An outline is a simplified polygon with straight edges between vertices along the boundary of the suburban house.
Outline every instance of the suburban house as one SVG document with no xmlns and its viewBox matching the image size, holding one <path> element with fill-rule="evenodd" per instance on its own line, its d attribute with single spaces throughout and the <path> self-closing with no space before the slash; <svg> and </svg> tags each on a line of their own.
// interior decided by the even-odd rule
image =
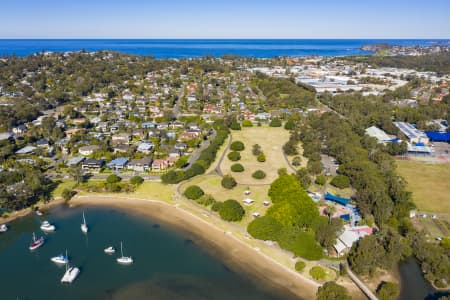
<svg viewBox="0 0 450 300">
<path fill-rule="evenodd" d="M 131 150 L 132 148 L 128 145 L 117 145 L 113 146 L 113 152 L 116 153 L 125 153 Z"/>
<path fill-rule="evenodd" d="M 76 166 L 78 165 L 85 160 L 85 157 L 83 156 L 76 156 L 78 157 L 74 157 L 66 161 L 66 165 L 69 167 Z"/>
<path fill-rule="evenodd" d="M 27 127 L 26 126 L 22 124 L 23 125 L 16 126 L 18 127 L 13 128 L 13 133 L 17 135 L 21 135 L 25 133 L 27 131 Z"/>
<path fill-rule="evenodd" d="M 199 132 L 187 131 L 182 133 L 181 133 L 179 137 L 179 140 L 192 140 L 197 138 L 201 135 L 200 134 Z"/>
<path fill-rule="evenodd" d="M 108 168 L 116 170 L 123 170 L 125 167 L 128 161 L 128 158 L 117 158 L 113 160 L 106 165 Z"/>
<path fill-rule="evenodd" d="M 134 159 L 128 162 L 130 163 L 127 164 L 127 168 L 136 172 L 145 172 L 149 170 L 151 168 L 153 160 L 150 156 L 145 157 L 140 159 Z"/>
<path fill-rule="evenodd" d="M 21 150 L 16 151 L 16 154 L 23 155 L 27 154 L 31 154 L 34 153 L 34 152 L 37 148 L 33 146 L 24 146 L 26 147 L 19 149 Z"/>
<path fill-rule="evenodd" d="M 180 156 L 180 151 L 176 149 L 173 148 L 173 149 L 168 150 L 168 154 L 170 158 L 171 157 L 178 159 L 181 155 Z"/>
<path fill-rule="evenodd" d="M 78 151 L 81 155 L 88 156 L 93 154 L 93 152 L 101 148 L 97 145 L 89 145 L 87 146 L 83 146 L 78 149 Z"/>
<path fill-rule="evenodd" d="M 48 149 L 50 146 L 49 140 L 46 138 L 42 138 L 44 139 L 41 139 L 36 142 L 36 146 L 40 148 L 43 148 Z"/>
<path fill-rule="evenodd" d="M 139 144 L 137 148 L 137 152 L 146 153 L 144 154 L 149 154 L 152 150 L 154 147 L 155 146 L 151 143 L 144 142 L 144 143 Z"/>
<path fill-rule="evenodd" d="M 99 160 L 95 159 L 87 159 L 82 162 L 82 170 L 84 170 L 94 172 L 98 172 L 102 168 L 105 163 L 106 162 L 102 159 Z"/>
<path fill-rule="evenodd" d="M 168 162 L 165 160 L 161 159 L 157 159 L 152 162 L 152 170 L 155 171 L 161 171 L 167 169 L 169 166 Z"/>
<path fill-rule="evenodd" d="M 187 144 L 186 143 L 180 142 L 181 143 L 176 143 L 174 146 L 174 147 L 176 150 L 183 151 L 183 152 L 186 151 L 187 147 Z"/>
<path fill-rule="evenodd" d="M 112 142 L 115 144 L 126 144 L 130 142 L 131 138 L 129 134 L 125 133 L 119 133 L 121 134 L 116 134 L 111 137 Z"/>
</svg>

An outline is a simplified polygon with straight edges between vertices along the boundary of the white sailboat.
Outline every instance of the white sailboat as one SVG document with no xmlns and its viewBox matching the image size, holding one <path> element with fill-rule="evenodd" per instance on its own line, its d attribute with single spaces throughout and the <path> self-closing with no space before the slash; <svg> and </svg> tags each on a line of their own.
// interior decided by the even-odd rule
<svg viewBox="0 0 450 300">
<path fill-rule="evenodd" d="M 43 222 L 40 227 L 42 231 L 47 232 L 52 232 L 56 230 L 56 227 L 52 224 L 47 221 L 43 221 Z"/>
<path fill-rule="evenodd" d="M 87 233 L 88 232 L 88 228 L 85 217 L 84 212 L 83 213 L 83 223 L 81 225 L 81 230 L 83 233 Z"/>
<path fill-rule="evenodd" d="M 68 264 L 69 262 L 68 253 L 67 255 L 67 251 L 66 249 L 66 254 L 65 256 L 62 254 L 59 255 L 51 258 L 51 261 L 55 262 L 53 263 L 62 264 Z"/>
<path fill-rule="evenodd" d="M 79 268 L 75 267 L 69 267 L 69 264 L 66 264 L 66 271 L 61 280 L 62 283 L 71 283 L 76 279 L 80 272 Z"/>
<path fill-rule="evenodd" d="M 7 231 L 8 229 L 7 225 L 5 224 L 1 224 L 0 227 L 0 232 L 2 233 Z"/>
<path fill-rule="evenodd" d="M 133 261 L 132 257 L 127 257 L 123 255 L 123 250 L 122 241 L 121 244 L 121 257 L 117 258 L 117 262 L 121 264 L 127 264 L 125 265 L 132 264 L 133 262 Z"/>
</svg>

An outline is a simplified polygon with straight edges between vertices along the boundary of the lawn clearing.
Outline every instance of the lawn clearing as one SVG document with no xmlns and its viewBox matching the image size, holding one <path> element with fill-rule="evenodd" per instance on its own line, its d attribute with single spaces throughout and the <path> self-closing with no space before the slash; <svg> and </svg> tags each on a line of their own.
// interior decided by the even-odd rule
<svg viewBox="0 0 450 300">
<path fill-rule="evenodd" d="M 231 174 L 239 184 L 269 184 L 278 177 L 277 170 L 280 168 L 286 168 L 290 170 L 288 165 L 283 155 L 282 148 L 284 144 L 288 141 L 290 133 L 282 127 L 265 127 L 256 127 L 244 128 L 240 131 L 232 131 L 233 141 L 242 141 L 245 145 L 245 150 L 241 152 L 241 159 L 236 162 L 230 161 L 226 156 L 220 165 L 221 171 L 225 174 Z M 266 162 L 258 162 L 256 157 L 252 153 L 252 145 L 259 144 L 266 157 Z M 230 168 L 233 163 L 241 163 L 244 167 L 246 171 L 239 173 L 232 172 Z M 251 174 L 257 170 L 261 170 L 265 172 L 267 176 L 260 180 L 251 177 Z"/>
<path fill-rule="evenodd" d="M 407 189 L 413 193 L 413 200 L 419 210 L 429 212 L 450 214 L 450 164 L 427 164 L 419 162 L 409 161 L 397 161 L 398 169 L 399 174 L 407 180 L 408 184 Z"/>
<path fill-rule="evenodd" d="M 230 199 L 235 199 L 243 206 L 246 212 L 245 216 L 239 223 L 245 225 L 255 218 L 251 215 L 257 211 L 261 216 L 264 215 L 267 208 L 263 205 L 263 201 L 270 200 L 267 194 L 270 187 L 266 185 L 262 186 L 254 186 L 238 185 L 231 190 L 226 189 L 221 186 L 221 177 L 217 175 L 206 175 L 202 176 L 196 177 L 180 186 L 182 193 L 188 187 L 192 185 L 199 185 L 205 193 L 213 196 L 218 201 L 224 201 Z M 242 201 L 249 198 L 255 201 L 252 205 L 247 205 Z M 251 194 L 247 196 L 243 193 L 248 189 Z"/>
</svg>

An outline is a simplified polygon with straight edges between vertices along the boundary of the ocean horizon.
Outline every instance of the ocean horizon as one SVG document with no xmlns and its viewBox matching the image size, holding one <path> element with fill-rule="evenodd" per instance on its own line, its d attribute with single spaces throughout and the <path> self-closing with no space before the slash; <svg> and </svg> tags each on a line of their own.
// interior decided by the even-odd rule
<svg viewBox="0 0 450 300">
<path fill-rule="evenodd" d="M 107 50 L 142 56 L 152 56 L 158 59 L 172 59 L 193 58 L 205 56 L 220 57 L 226 55 L 231 55 L 260 58 L 270 58 L 280 56 L 336 56 L 369 55 L 374 52 L 361 50 L 361 46 L 383 43 L 406 46 L 427 46 L 439 44 L 450 45 L 450 39 L 0 39 L 0 56 L 7 56 L 13 55 L 24 56 L 42 52 L 67 52 L 84 50 L 89 52 Z"/>
</svg>

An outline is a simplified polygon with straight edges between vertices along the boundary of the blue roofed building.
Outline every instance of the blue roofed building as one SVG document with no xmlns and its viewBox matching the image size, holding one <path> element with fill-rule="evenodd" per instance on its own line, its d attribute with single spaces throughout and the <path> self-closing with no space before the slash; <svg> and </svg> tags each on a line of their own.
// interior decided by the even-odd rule
<svg viewBox="0 0 450 300">
<path fill-rule="evenodd" d="M 128 161 L 128 158 L 117 158 L 113 160 L 106 165 L 108 168 L 116 170 L 120 170 L 124 169 Z"/>
</svg>

